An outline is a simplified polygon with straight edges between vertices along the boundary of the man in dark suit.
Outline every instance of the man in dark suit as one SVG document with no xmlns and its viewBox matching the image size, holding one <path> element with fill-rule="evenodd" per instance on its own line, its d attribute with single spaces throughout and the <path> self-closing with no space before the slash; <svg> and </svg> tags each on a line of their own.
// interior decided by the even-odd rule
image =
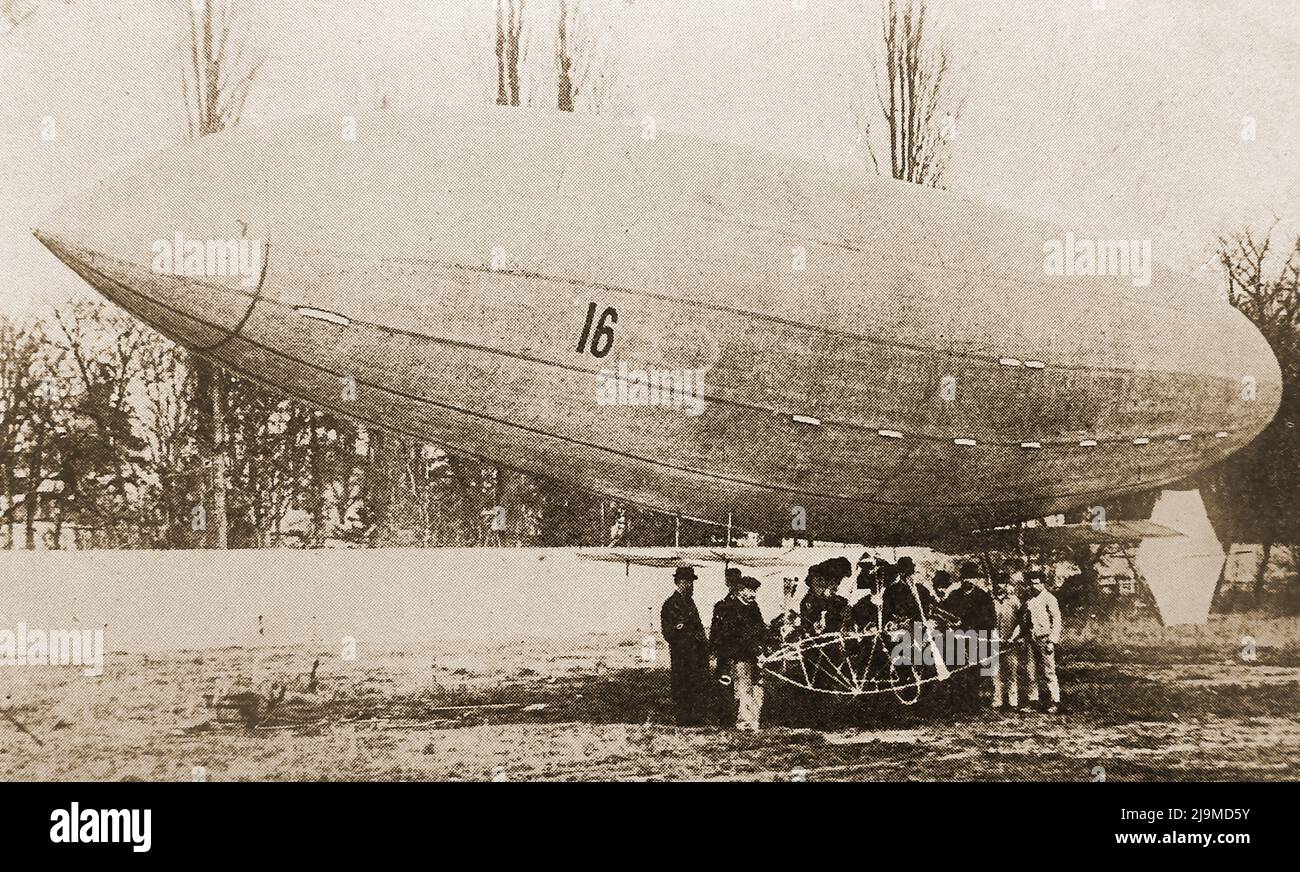
<svg viewBox="0 0 1300 872">
<path fill-rule="evenodd" d="M 715 605 L 710 635 L 712 647 L 717 658 L 719 679 L 731 688 L 735 698 L 736 727 L 741 730 L 758 730 L 763 698 L 763 689 L 758 661 L 769 645 L 769 631 L 754 597 L 761 582 L 745 575 L 736 587 L 722 600 Z"/>
<path fill-rule="evenodd" d="M 809 589 L 800 604 L 800 624 L 804 635 L 811 636 L 827 633 L 836 633 L 842 630 L 849 619 L 849 602 L 837 592 L 842 579 L 841 568 L 828 561 L 810 567 L 807 578 Z"/>
<path fill-rule="evenodd" d="M 883 610 L 886 623 L 893 623 L 910 632 L 914 623 L 924 624 L 931 619 L 936 600 L 928 587 L 917 584 L 914 577 L 915 567 L 912 557 L 902 556 L 895 565 L 896 579 L 885 589 L 883 599 Z"/>
<path fill-rule="evenodd" d="M 672 696 L 678 726 L 697 726 L 704 722 L 708 684 L 708 644 L 700 616 L 693 598 L 693 584 L 697 576 L 692 566 L 679 566 L 674 573 L 675 592 L 664 602 L 661 611 L 661 627 L 663 636 L 669 646 Z"/>
<path fill-rule="evenodd" d="M 865 593 L 853 605 L 851 611 L 853 627 L 860 632 L 878 629 L 883 625 L 883 593 L 893 582 L 896 577 L 895 566 L 882 558 L 873 565 L 862 563 L 856 587 Z"/>
<path fill-rule="evenodd" d="M 964 657 L 964 662 L 952 664 L 954 670 L 951 680 L 951 702 L 953 710 L 970 712 L 979 709 L 981 676 L 984 668 L 981 661 L 990 655 L 987 643 L 997 625 L 997 612 L 991 594 L 977 583 L 983 578 L 983 573 L 975 562 L 967 562 L 960 569 L 961 585 L 944 600 L 943 608 L 952 614 L 957 623 L 952 629 L 961 634 L 957 640 Z"/>
</svg>

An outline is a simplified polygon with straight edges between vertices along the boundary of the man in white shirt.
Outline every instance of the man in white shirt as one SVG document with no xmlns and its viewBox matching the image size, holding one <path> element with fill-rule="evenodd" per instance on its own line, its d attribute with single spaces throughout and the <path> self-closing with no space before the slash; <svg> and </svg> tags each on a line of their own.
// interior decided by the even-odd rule
<svg viewBox="0 0 1300 872">
<path fill-rule="evenodd" d="M 1020 599 L 1011 589 L 1008 579 L 994 580 L 993 592 L 996 615 L 996 652 L 990 663 L 994 691 L 992 704 L 995 709 L 1007 706 L 1013 709 L 1019 708 L 1019 672 L 1023 648 L 1022 627 L 1024 607 Z"/>
<path fill-rule="evenodd" d="M 1056 597 L 1047 589 L 1045 575 L 1040 571 L 1035 570 L 1025 573 L 1026 580 L 1030 585 L 1030 595 L 1024 605 L 1024 636 L 1027 640 L 1026 663 L 1028 683 L 1028 700 L 1031 705 L 1037 703 L 1039 698 L 1038 678 L 1040 673 L 1047 684 L 1051 702 L 1047 712 L 1055 714 L 1060 703 L 1060 693 L 1055 660 L 1055 649 L 1060 639 L 1062 622 L 1060 609 Z"/>
</svg>

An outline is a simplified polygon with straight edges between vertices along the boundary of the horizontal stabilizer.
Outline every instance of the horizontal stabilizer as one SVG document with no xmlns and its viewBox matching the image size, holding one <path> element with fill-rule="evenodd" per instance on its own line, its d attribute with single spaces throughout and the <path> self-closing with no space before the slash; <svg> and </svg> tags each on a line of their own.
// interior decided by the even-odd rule
<svg viewBox="0 0 1300 872">
<path fill-rule="evenodd" d="M 687 548 L 654 548 L 641 550 L 613 548 L 584 549 L 577 552 L 581 558 L 660 568 L 673 567 L 689 564 L 722 563 L 743 567 L 760 568 L 805 568 L 812 560 L 808 553 L 809 549 L 799 549 L 798 553 L 765 549 L 691 547 Z"/>
<path fill-rule="evenodd" d="M 975 547 L 997 548 L 1014 548 L 1022 541 L 1026 546 L 1040 548 L 1056 548 L 1087 544 L 1106 545 L 1136 544 L 1147 538 L 1180 537 L 1183 533 L 1150 520 L 1110 520 L 1103 523 L 1088 522 L 1055 526 L 1041 526 L 1017 528 L 999 528 L 975 532 L 966 537 L 964 544 Z"/>
<path fill-rule="evenodd" d="M 686 564 L 690 562 L 678 552 L 659 552 L 633 551 L 621 549 L 587 549 L 578 551 L 578 556 L 582 558 L 660 568 L 674 567 Z"/>
</svg>

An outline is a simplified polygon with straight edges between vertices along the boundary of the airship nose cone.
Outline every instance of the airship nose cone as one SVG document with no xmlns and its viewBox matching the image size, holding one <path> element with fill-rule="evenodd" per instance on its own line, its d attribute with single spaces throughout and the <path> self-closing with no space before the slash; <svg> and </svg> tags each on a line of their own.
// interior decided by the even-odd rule
<svg viewBox="0 0 1300 872">
<path fill-rule="evenodd" d="M 247 314 L 255 286 L 264 275 L 265 239 L 248 231 L 264 224 L 247 216 L 250 208 L 235 197 L 223 203 L 208 186 L 198 182 L 204 169 L 190 145 L 155 156 L 102 183 L 89 193 L 71 200 L 33 229 L 34 236 L 56 257 L 107 298 L 160 331 L 191 347 L 206 348 L 227 338 Z"/>
<path fill-rule="evenodd" d="M 43 222 L 33 230 L 33 234 L 53 255 L 108 298 L 118 302 L 119 295 L 112 283 L 105 281 L 96 268 L 95 252 L 102 252 L 103 246 L 95 245 L 65 219 L 69 211 L 65 206 L 59 213 Z"/>
<path fill-rule="evenodd" d="M 77 198 L 64 204 L 54 213 L 43 219 L 32 231 L 37 240 L 66 265 L 78 272 L 83 264 L 77 253 L 81 246 L 86 240 L 82 239 L 77 229 L 78 225 L 84 225 L 84 198 Z"/>
<path fill-rule="evenodd" d="M 75 268 L 70 246 L 65 243 L 61 235 L 46 223 L 33 229 L 33 235 L 50 251 L 60 260 L 71 267 Z"/>
</svg>

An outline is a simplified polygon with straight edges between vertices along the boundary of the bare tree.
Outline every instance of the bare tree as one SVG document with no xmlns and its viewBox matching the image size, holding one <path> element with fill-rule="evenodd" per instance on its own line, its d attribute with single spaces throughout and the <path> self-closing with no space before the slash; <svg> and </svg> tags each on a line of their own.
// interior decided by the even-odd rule
<svg viewBox="0 0 1300 872">
<path fill-rule="evenodd" d="M 250 54 L 246 28 L 241 18 L 242 0 L 187 0 L 189 30 L 181 66 L 181 81 L 188 133 L 191 138 L 206 136 L 238 125 L 246 98 L 263 60 Z M 211 363 L 196 358 L 192 367 L 195 381 L 196 420 L 200 447 L 210 459 L 212 504 L 209 545 L 223 549 L 228 546 L 226 426 L 225 405 L 226 380 Z"/>
<path fill-rule="evenodd" d="M 50 377 L 43 351 L 45 328 L 40 322 L 14 322 L 0 314 L 0 475 L 4 491 L 3 516 L 6 549 L 12 548 L 16 540 L 15 530 L 20 498 L 28 504 L 28 547 L 34 547 L 31 492 L 40 485 L 44 444 L 33 445 L 32 433 L 40 434 L 48 416 L 45 404 L 51 392 L 43 386 Z M 25 478 L 24 493 L 18 494 L 20 470 Z"/>
<path fill-rule="evenodd" d="M 193 527 L 191 512 L 198 490 L 196 484 L 202 471 L 192 442 L 194 403 L 188 392 L 193 386 L 189 374 L 186 354 L 172 342 L 154 334 L 141 345 L 140 372 L 143 389 L 142 429 L 148 444 L 146 452 L 152 498 L 146 500 L 150 522 L 156 531 L 157 545 L 174 548 L 191 546 Z"/>
<path fill-rule="evenodd" d="M 1218 257 L 1225 273 L 1227 301 L 1246 315 L 1266 338 L 1280 365 L 1283 385 L 1279 411 L 1268 427 L 1251 444 L 1201 476 L 1209 514 L 1223 541 L 1260 544 L 1261 552 L 1254 581 L 1253 603 L 1260 605 L 1275 545 L 1300 546 L 1300 237 L 1287 249 L 1275 250 L 1271 244 L 1276 222 L 1261 233 L 1248 229 L 1218 238 Z"/>
<path fill-rule="evenodd" d="M 1248 316 L 1268 338 L 1291 339 L 1300 329 L 1300 248 L 1300 237 L 1286 253 L 1277 268 L 1276 278 L 1270 278 L 1267 273 L 1276 221 L 1260 235 L 1248 228 L 1238 233 L 1219 237 L 1217 255 L 1226 277 L 1228 302 Z"/>
<path fill-rule="evenodd" d="M 6 35 L 14 29 L 36 11 L 37 3 L 33 0 L 0 0 L 0 35 Z"/>
<path fill-rule="evenodd" d="M 120 519 L 133 505 L 138 478 L 137 469 L 146 442 L 136 432 L 136 420 L 130 392 L 140 364 L 140 349 L 146 340 L 145 329 L 137 321 L 100 302 L 77 302 L 54 310 L 54 319 L 62 337 L 53 345 L 70 364 L 68 414 L 59 433 L 63 463 L 60 476 L 64 501 L 83 495 L 83 488 L 92 491 L 77 501 L 79 510 L 95 514 L 111 545 L 121 544 Z"/>
<path fill-rule="evenodd" d="M 956 124 L 964 101 L 950 93 L 950 51 L 942 35 L 936 32 L 928 13 L 926 0 L 883 0 L 882 15 L 883 72 L 877 55 L 871 54 L 871 80 L 881 121 L 875 125 L 867 117 L 875 114 L 859 107 L 856 121 L 876 173 L 883 173 L 882 161 L 884 141 L 888 141 L 889 173 L 893 178 L 931 187 L 942 187 L 949 156 L 949 144 L 956 132 Z M 880 134 L 881 144 L 875 141 L 879 125 L 888 133 Z"/>
<path fill-rule="evenodd" d="M 34 355 L 23 362 L 28 367 L 23 394 L 17 397 L 15 407 L 22 410 L 14 455 L 25 458 L 22 507 L 24 512 L 25 546 L 29 551 L 36 548 L 36 524 L 43 484 L 52 477 L 59 467 L 58 451 L 61 440 L 51 440 L 51 435 L 56 433 L 59 405 L 65 394 L 64 386 L 58 376 L 61 360 L 46 339 L 44 324 L 35 324 L 36 335 Z M 15 492 L 11 497 L 8 511 L 11 516 L 17 509 Z"/>
<path fill-rule="evenodd" d="M 520 68 L 524 55 L 523 36 L 525 0 L 495 0 L 496 32 L 495 50 L 497 73 L 497 105 L 521 106 Z"/>
<path fill-rule="evenodd" d="M 614 22 L 610 7 L 603 7 L 599 13 L 589 0 L 557 0 L 555 60 L 556 64 L 557 108 L 561 111 L 577 111 L 596 115 L 607 109 L 617 84 L 611 47 Z"/>
<path fill-rule="evenodd" d="M 34 435 L 30 442 L 30 451 L 26 473 L 26 489 L 24 495 L 25 523 L 25 546 L 27 550 L 35 550 L 35 523 L 39 505 L 40 486 L 45 479 L 44 472 L 47 464 L 46 437 L 52 426 L 52 415 L 49 401 L 37 401 L 32 404 L 32 414 L 29 420 L 30 427 Z"/>
<path fill-rule="evenodd" d="M 568 0 L 559 0 L 556 51 L 557 77 L 557 107 L 559 111 L 574 111 L 574 79 L 572 48 L 569 42 L 570 25 Z M 579 0 L 572 0 L 572 6 L 575 16 L 579 5 Z"/>
<path fill-rule="evenodd" d="M 264 59 L 251 57 L 240 16 L 241 0 L 187 0 L 189 32 L 181 68 L 183 97 L 187 117 L 189 137 L 196 138 L 218 132 L 238 125 L 246 98 Z"/>
</svg>

